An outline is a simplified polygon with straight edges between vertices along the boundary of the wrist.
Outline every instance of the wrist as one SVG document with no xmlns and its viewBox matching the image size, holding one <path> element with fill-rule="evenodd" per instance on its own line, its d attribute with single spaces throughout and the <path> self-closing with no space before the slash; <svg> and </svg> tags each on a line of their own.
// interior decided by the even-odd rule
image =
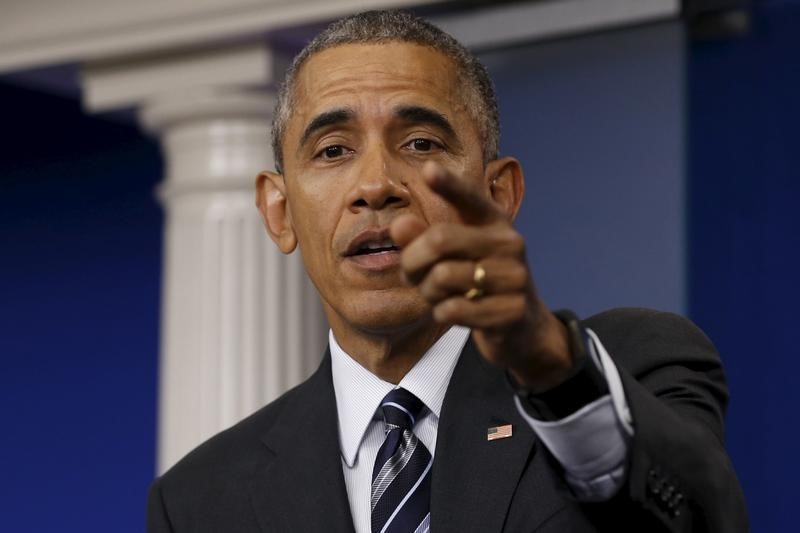
<svg viewBox="0 0 800 533">
<path fill-rule="evenodd" d="M 537 388 L 528 386 L 509 370 L 509 380 L 526 411 L 535 418 L 546 420 L 557 420 L 565 417 L 609 392 L 605 378 L 589 354 L 589 340 L 585 330 L 580 324 L 576 316 L 571 311 L 559 311 L 553 314 L 562 322 L 567 332 L 572 364 L 568 377 L 550 388 Z"/>
<path fill-rule="evenodd" d="M 533 354 L 529 356 L 521 364 L 508 367 L 508 372 L 521 387 L 537 392 L 541 392 L 555 387 L 567 380 L 573 375 L 577 367 L 576 363 L 581 359 L 583 351 L 579 353 L 574 351 L 570 342 L 570 333 L 566 324 L 553 313 L 547 311 L 545 321 L 540 327 L 536 328 L 531 344 L 536 347 Z"/>
</svg>

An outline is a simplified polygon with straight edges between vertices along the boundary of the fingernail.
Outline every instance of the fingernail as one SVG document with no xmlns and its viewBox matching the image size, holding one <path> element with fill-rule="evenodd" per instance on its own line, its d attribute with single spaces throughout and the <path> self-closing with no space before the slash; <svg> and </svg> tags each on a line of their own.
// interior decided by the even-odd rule
<svg viewBox="0 0 800 533">
<path fill-rule="evenodd" d="M 429 161 L 425 163 L 423 168 L 423 172 L 434 179 L 438 178 L 441 172 L 439 164 L 438 166 L 434 161 Z"/>
</svg>

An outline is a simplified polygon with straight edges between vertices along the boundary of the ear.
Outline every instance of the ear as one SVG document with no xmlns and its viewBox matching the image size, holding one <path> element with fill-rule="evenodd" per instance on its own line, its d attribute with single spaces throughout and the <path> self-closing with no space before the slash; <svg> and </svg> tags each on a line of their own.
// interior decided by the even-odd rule
<svg viewBox="0 0 800 533">
<path fill-rule="evenodd" d="M 256 203 L 267 232 L 282 252 L 286 254 L 293 252 L 297 245 L 297 239 L 293 227 L 285 193 L 285 183 L 282 175 L 272 172 L 265 171 L 256 176 Z"/>
<path fill-rule="evenodd" d="M 488 163 L 485 170 L 485 179 L 489 186 L 491 196 L 496 205 L 513 221 L 516 217 L 524 196 L 525 189 L 524 178 L 521 166 L 517 159 L 510 157 L 504 157 Z"/>
</svg>

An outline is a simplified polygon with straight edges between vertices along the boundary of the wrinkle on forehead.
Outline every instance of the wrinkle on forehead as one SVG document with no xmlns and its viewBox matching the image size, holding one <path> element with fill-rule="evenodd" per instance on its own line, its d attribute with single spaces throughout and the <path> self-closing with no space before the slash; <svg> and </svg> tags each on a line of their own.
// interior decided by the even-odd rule
<svg viewBox="0 0 800 533">
<path fill-rule="evenodd" d="M 417 44 L 392 42 L 377 44 L 345 44 L 321 51 L 308 59 L 298 75 L 291 122 L 306 122 L 313 113 L 322 109 L 338 98 L 349 98 L 356 102 L 361 95 L 384 92 L 387 104 L 392 100 L 408 96 L 436 107 L 447 106 L 451 112 L 465 110 L 466 105 L 459 91 L 455 66 L 451 60 L 438 51 Z"/>
</svg>

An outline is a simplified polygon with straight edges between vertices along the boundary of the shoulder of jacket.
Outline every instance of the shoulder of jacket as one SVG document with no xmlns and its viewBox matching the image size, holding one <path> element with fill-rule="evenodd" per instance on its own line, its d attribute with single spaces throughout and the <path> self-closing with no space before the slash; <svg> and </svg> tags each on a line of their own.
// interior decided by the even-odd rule
<svg viewBox="0 0 800 533">
<path fill-rule="evenodd" d="M 197 479 L 205 479 L 217 472 L 248 468 L 253 454 L 269 453 L 261 441 L 261 436 L 275 424 L 284 410 L 296 402 L 301 401 L 308 384 L 307 380 L 227 429 L 221 431 L 200 444 L 167 470 L 160 478 L 160 483 L 169 485 L 175 483 L 192 482 Z"/>
</svg>

